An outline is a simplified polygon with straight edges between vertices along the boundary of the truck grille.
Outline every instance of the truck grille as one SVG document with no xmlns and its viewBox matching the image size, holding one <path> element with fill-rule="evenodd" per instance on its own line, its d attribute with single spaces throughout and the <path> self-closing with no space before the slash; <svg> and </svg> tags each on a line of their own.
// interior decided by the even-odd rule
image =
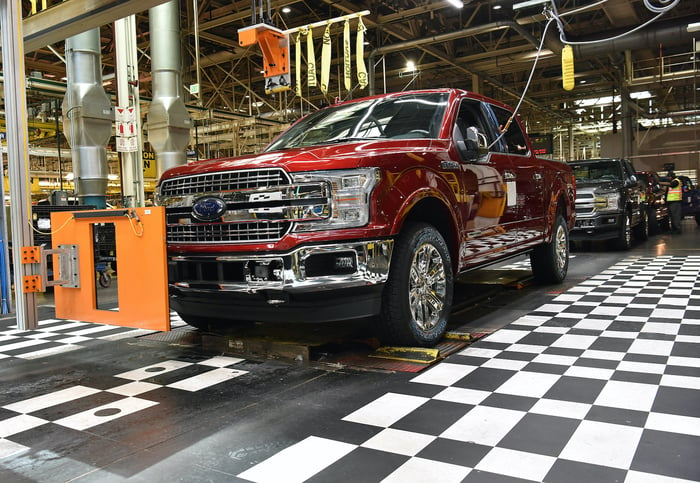
<svg viewBox="0 0 700 483">
<path fill-rule="evenodd" d="M 167 225 L 166 230 L 167 241 L 171 243 L 191 243 L 244 242 L 262 242 L 279 240 L 289 229 L 292 223 L 286 222 L 281 222 L 259 221 L 261 222 L 247 223 L 195 224 L 179 225 Z"/>
<path fill-rule="evenodd" d="M 164 181 L 159 189 L 160 201 L 166 209 L 166 237 L 168 243 L 197 244 L 253 243 L 278 241 L 288 233 L 295 222 L 325 220 L 331 215 L 330 188 L 326 183 L 312 181 L 295 184 L 284 170 L 277 168 L 221 172 L 175 178 Z"/>
<path fill-rule="evenodd" d="M 575 205 L 575 210 L 577 214 L 586 214 L 594 212 L 594 193 L 578 193 L 576 198 Z"/>
<path fill-rule="evenodd" d="M 191 195 L 212 192 L 220 192 L 252 189 L 267 187 L 279 186 L 290 183 L 290 179 L 282 169 L 274 169 L 233 171 L 191 176 L 166 180 L 161 184 L 160 191 L 161 196 L 174 196 Z"/>
</svg>

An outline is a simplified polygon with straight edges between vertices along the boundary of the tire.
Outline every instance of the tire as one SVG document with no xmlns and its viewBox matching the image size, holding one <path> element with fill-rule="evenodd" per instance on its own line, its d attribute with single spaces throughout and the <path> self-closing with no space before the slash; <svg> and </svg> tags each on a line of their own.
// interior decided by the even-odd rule
<svg viewBox="0 0 700 483">
<path fill-rule="evenodd" d="M 660 231 L 660 226 L 659 221 L 657 218 L 656 209 L 649 207 L 647 213 L 648 235 L 657 235 Z"/>
<path fill-rule="evenodd" d="M 694 217 L 697 225 L 700 226 L 700 212 L 696 212 Z"/>
<path fill-rule="evenodd" d="M 639 240 L 644 241 L 648 240 L 649 236 L 649 226 L 648 219 L 649 221 L 648 215 L 646 210 L 640 210 L 640 221 L 635 228 L 635 237 Z"/>
<path fill-rule="evenodd" d="M 453 275 L 450 255 L 444 237 L 432 226 L 425 223 L 414 223 L 406 226 L 398 239 L 393 253 L 388 280 L 383 291 L 381 312 L 378 327 L 382 343 L 390 345 L 432 347 L 442 338 L 446 330 L 447 320 L 451 310 L 453 293 Z"/>
<path fill-rule="evenodd" d="M 98 282 L 101 287 L 103 288 L 107 288 L 111 285 L 112 279 L 111 275 L 109 274 L 105 271 L 101 272 L 99 272 Z"/>
<path fill-rule="evenodd" d="M 619 250 L 629 250 L 632 245 L 631 222 L 631 215 L 626 212 L 622 219 L 622 224 L 619 229 L 619 235 L 615 242 L 616 248 Z"/>
<path fill-rule="evenodd" d="M 550 284 L 562 282 L 566 276 L 568 270 L 569 256 L 570 251 L 568 230 L 564 219 L 562 215 L 557 215 L 554 226 L 552 238 L 551 242 L 542 244 L 538 246 L 531 252 L 530 257 L 531 266 L 534 278 L 537 283 L 544 284 Z"/>
<path fill-rule="evenodd" d="M 661 220 L 659 224 L 660 230 L 662 232 L 668 232 L 670 229 L 670 216 L 666 216 Z"/>
</svg>

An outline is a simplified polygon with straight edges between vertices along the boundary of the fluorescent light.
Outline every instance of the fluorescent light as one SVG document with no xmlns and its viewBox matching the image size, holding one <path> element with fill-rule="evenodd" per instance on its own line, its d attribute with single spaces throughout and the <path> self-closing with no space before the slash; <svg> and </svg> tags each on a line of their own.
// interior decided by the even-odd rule
<svg viewBox="0 0 700 483">
<path fill-rule="evenodd" d="M 688 24 L 687 29 L 688 32 L 693 32 L 700 31 L 700 22 L 696 22 L 694 23 Z"/>
<path fill-rule="evenodd" d="M 463 8 L 464 5 L 462 1 L 460 0 L 448 0 L 448 3 L 457 8 Z"/>
<path fill-rule="evenodd" d="M 513 5 L 513 10 L 521 9 L 539 5 L 541 4 L 548 3 L 551 1 L 549 0 L 528 0 L 523 2 L 517 3 Z"/>
</svg>

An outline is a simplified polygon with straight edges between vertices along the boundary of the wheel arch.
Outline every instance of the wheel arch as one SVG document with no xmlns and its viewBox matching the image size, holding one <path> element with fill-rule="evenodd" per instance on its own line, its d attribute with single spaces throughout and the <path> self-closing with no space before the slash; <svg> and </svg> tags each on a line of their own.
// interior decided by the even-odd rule
<svg viewBox="0 0 700 483">
<path fill-rule="evenodd" d="M 399 234 L 405 225 L 409 223 L 423 222 L 432 225 L 443 237 L 448 247 L 450 254 L 453 273 L 456 273 L 458 261 L 457 257 L 459 244 L 457 224 L 453 213 L 449 208 L 445 201 L 435 196 L 427 195 L 414 199 L 414 202 L 403 210 L 403 216 L 396 223 L 392 231 Z"/>
</svg>

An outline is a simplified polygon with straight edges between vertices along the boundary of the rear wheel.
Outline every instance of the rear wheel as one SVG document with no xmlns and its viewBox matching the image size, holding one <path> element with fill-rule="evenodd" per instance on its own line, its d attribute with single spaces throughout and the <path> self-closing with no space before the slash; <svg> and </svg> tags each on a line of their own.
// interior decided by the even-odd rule
<svg viewBox="0 0 700 483">
<path fill-rule="evenodd" d="M 530 255 L 531 266 L 534 278 L 539 283 L 558 283 L 564 280 L 568 270 L 569 254 L 569 247 L 568 230 L 563 216 L 558 215 L 556 219 L 551 242 L 540 245 L 533 250 Z"/>
<path fill-rule="evenodd" d="M 445 332 L 452 304 L 453 288 L 453 276 L 449 251 L 442 235 L 431 225 L 424 223 L 408 224 L 398 239 L 393 253 L 389 277 L 383 293 L 382 307 L 379 324 L 380 336 L 383 343 L 395 345 L 412 346 L 433 346 L 441 339 Z"/>
</svg>

